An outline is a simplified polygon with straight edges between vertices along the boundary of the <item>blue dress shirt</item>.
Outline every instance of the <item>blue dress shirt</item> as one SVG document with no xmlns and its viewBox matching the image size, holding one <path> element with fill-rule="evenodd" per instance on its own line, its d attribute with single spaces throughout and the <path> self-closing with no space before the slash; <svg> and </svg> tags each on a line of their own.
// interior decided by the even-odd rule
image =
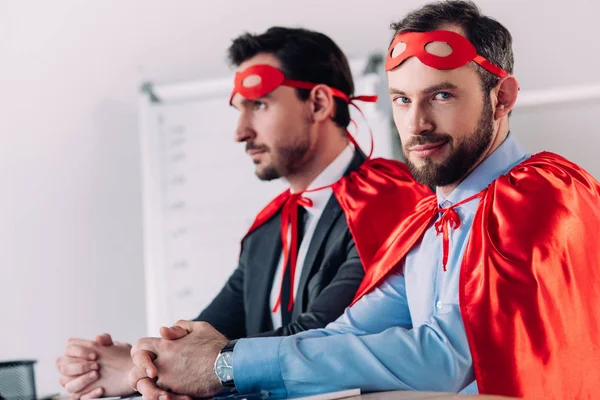
<svg viewBox="0 0 600 400">
<path fill-rule="evenodd" d="M 420 243 L 411 249 L 405 258 L 403 268 L 399 268 L 377 288 L 346 310 L 340 318 L 323 329 L 309 331 L 287 337 L 242 339 L 237 342 L 233 357 L 234 383 L 240 392 L 245 393 L 268 390 L 274 398 L 297 397 L 352 388 L 360 388 L 363 392 L 394 390 L 451 391 L 469 393 L 477 393 L 471 355 L 460 312 L 458 293 L 461 261 L 467 244 L 479 198 L 456 207 L 461 220 L 460 228 L 450 231 L 450 246 L 446 273 L 442 267 L 442 237 L 437 235 L 432 222 Z M 447 198 L 437 194 L 440 207 L 447 207 L 481 191 L 493 181 L 528 157 L 511 134 L 510 134 L 505 141 L 458 185 Z"/>
</svg>

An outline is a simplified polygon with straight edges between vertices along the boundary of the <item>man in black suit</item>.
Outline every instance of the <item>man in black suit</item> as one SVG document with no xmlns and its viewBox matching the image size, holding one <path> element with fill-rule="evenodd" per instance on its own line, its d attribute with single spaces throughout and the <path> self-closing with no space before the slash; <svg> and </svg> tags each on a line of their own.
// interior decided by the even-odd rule
<svg viewBox="0 0 600 400">
<path fill-rule="evenodd" d="M 323 327 L 338 317 L 351 302 L 364 275 L 364 271 L 341 207 L 330 189 L 304 194 L 313 201 L 313 207 L 306 207 L 302 224 L 305 231 L 297 253 L 299 262 L 296 268 L 295 297 L 292 312 L 281 306 L 273 312 L 281 287 L 288 295 L 282 294 L 282 300 L 289 299 L 289 276 L 282 273 L 281 210 L 244 238 L 239 265 L 215 299 L 195 320 L 208 322 L 230 339 L 252 336 L 285 336 L 306 330 Z M 323 173 L 334 175 L 347 174 L 357 169 L 366 158 L 362 151 L 347 147 Z M 332 183 L 328 176 L 320 176 L 324 184 Z"/>
<path fill-rule="evenodd" d="M 372 232 L 367 233 L 362 248 L 356 245 L 354 237 L 365 223 L 373 224 L 370 215 L 361 216 L 346 199 L 353 201 L 352 186 L 341 188 L 335 185 L 361 168 L 367 158 L 345 130 L 350 121 L 349 105 L 355 88 L 346 57 L 335 43 L 325 35 L 313 31 L 275 27 L 260 35 L 245 34 L 234 40 L 229 50 L 230 61 L 239 68 L 230 102 L 240 112 L 234 140 L 245 144 L 246 151 L 254 162 L 258 179 L 265 180 L 285 178 L 291 189 L 277 198 L 262 211 L 243 241 L 239 264 L 224 287 L 212 302 L 195 320 L 207 322 L 229 339 L 253 336 L 282 336 L 322 327 L 339 317 L 352 300 L 364 276 L 363 261 L 369 258 L 380 243 L 370 243 Z M 113 343 L 109 335 L 102 335 L 95 341 L 70 339 L 65 356 L 57 360 L 62 385 L 76 398 L 125 395 L 132 389 L 122 384 L 132 366 L 128 345 Z M 395 180 L 386 190 L 406 200 L 407 208 L 424 194 L 422 187 L 413 194 L 412 181 L 407 172 L 393 165 L 407 182 L 406 189 L 410 194 L 399 196 Z M 373 170 L 365 171 L 352 179 L 356 187 L 368 185 Z M 356 191 L 364 204 L 377 204 L 375 197 L 366 202 L 360 195 L 362 188 Z M 391 199 L 393 210 L 403 207 Z M 355 227 L 352 233 L 348 221 Z"/>
</svg>

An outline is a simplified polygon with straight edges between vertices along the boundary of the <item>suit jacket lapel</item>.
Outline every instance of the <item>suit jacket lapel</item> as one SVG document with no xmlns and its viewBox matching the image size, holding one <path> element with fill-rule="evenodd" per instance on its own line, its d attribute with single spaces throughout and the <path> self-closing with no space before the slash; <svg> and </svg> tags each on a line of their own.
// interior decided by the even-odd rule
<svg viewBox="0 0 600 400">
<path fill-rule="evenodd" d="M 312 275 L 312 271 L 316 268 L 315 261 L 319 251 L 322 247 L 329 232 L 334 224 L 335 220 L 341 215 L 342 209 L 333 193 L 321 215 L 316 227 L 310 243 L 304 263 L 296 296 L 293 313 L 293 317 L 301 313 L 304 300 L 305 289 L 308 279 Z M 363 152 L 357 149 L 349 165 L 344 174 L 344 177 L 359 168 L 366 158 Z"/>
<path fill-rule="evenodd" d="M 270 310 L 270 296 L 277 266 L 280 260 L 282 250 L 282 246 L 280 236 L 280 211 L 256 231 L 253 239 L 257 241 L 252 246 L 254 251 L 250 256 L 249 264 L 255 266 L 250 284 L 252 288 L 252 292 L 256 293 L 255 303 L 251 305 L 249 314 L 253 316 L 254 321 L 246 321 L 246 325 L 258 325 L 261 332 L 273 329 Z"/>
</svg>

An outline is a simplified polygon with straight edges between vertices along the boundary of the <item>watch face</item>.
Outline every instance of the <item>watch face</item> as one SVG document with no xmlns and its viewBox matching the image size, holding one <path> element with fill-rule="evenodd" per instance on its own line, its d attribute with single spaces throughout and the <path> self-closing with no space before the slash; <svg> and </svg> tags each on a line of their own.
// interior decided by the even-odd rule
<svg viewBox="0 0 600 400">
<path fill-rule="evenodd" d="M 233 352 L 224 352 L 217 357 L 215 368 L 215 372 L 220 380 L 223 382 L 232 381 L 233 379 L 233 373 L 232 360 Z"/>
</svg>

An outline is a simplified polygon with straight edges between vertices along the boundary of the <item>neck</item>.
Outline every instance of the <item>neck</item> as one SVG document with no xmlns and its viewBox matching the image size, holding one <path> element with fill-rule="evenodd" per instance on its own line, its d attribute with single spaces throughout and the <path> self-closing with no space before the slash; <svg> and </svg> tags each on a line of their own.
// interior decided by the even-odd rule
<svg viewBox="0 0 600 400">
<path fill-rule="evenodd" d="M 440 194 L 446 199 L 452 192 L 471 172 L 497 149 L 504 141 L 507 137 L 509 132 L 508 121 L 507 119 L 502 119 L 499 124 L 497 133 L 488 148 L 477 161 L 460 179 L 453 183 L 445 186 L 438 187 Z"/>
<path fill-rule="evenodd" d="M 348 144 L 348 140 L 346 136 L 342 134 L 339 127 L 330 127 L 330 128 L 322 130 L 316 134 L 316 140 L 309 152 L 310 156 L 302 166 L 301 168 L 285 177 L 289 182 L 291 190 L 296 193 L 306 190 L 309 186 L 340 154 Z"/>
</svg>

